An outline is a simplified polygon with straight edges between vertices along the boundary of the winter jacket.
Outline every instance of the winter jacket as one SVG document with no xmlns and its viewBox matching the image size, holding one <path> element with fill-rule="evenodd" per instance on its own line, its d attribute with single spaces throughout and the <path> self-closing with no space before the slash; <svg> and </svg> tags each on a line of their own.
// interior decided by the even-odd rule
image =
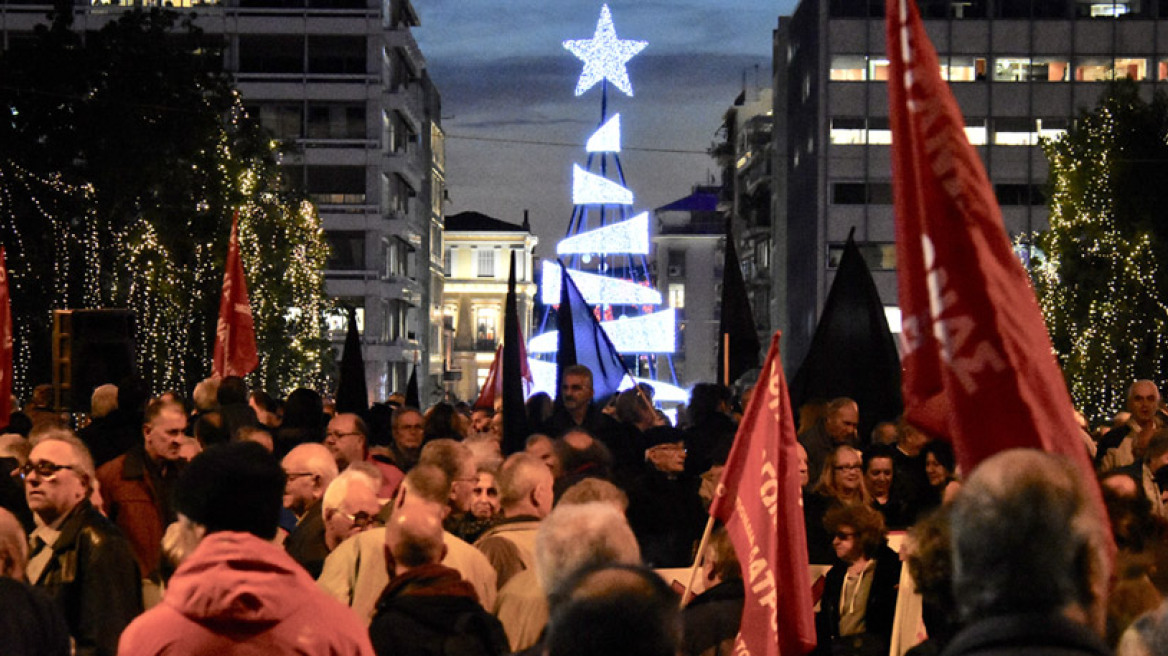
<svg viewBox="0 0 1168 656">
<path fill-rule="evenodd" d="M 127 656 L 213 654 L 217 656 L 283 654 L 342 656 L 351 654 L 369 656 L 373 653 L 364 625 L 357 615 L 320 591 L 304 570 L 282 548 L 248 533 L 218 532 L 207 535 L 176 571 L 161 603 L 135 620 L 123 634 L 118 653 Z"/>
<path fill-rule="evenodd" d="M 156 490 L 156 482 L 147 469 L 147 455 L 143 444 L 138 444 L 122 455 L 110 461 L 96 471 L 107 515 L 120 528 L 132 545 L 139 565 L 142 578 L 150 578 L 158 573 L 161 557 L 161 543 L 165 527 L 177 519 L 164 490 Z M 172 482 L 177 475 L 177 468 L 168 477 Z"/>
<path fill-rule="evenodd" d="M 510 652 L 508 642 L 500 622 L 481 607 L 472 586 L 461 578 L 457 571 L 439 564 L 428 564 L 408 570 L 391 581 L 377 603 L 377 610 L 369 629 L 370 636 L 378 656 L 499 656 Z"/>
<path fill-rule="evenodd" d="M 708 589 L 693 599 L 682 611 L 684 632 L 682 652 L 685 656 L 728 656 L 734 653 L 733 646 L 740 627 L 744 603 L 744 584 L 742 579 L 729 579 Z"/>
<path fill-rule="evenodd" d="M 69 514 L 60 527 L 60 535 L 51 547 L 53 555 L 33 584 L 48 594 L 63 616 L 76 645 L 76 656 L 111 655 L 115 653 L 120 635 L 129 622 L 142 611 L 141 581 L 137 564 L 131 546 L 119 530 L 87 500 L 82 500 Z"/>
<path fill-rule="evenodd" d="M 374 614 L 376 603 L 389 581 L 385 553 L 385 527 L 378 527 L 359 533 L 345 540 L 329 554 L 317 583 L 329 596 L 352 608 L 366 624 Z M 444 544 L 447 550 L 442 564 L 457 570 L 465 580 L 472 584 L 483 607 L 489 610 L 494 607 L 497 588 L 497 575 L 487 558 L 471 545 L 449 533 L 444 533 Z"/>
</svg>

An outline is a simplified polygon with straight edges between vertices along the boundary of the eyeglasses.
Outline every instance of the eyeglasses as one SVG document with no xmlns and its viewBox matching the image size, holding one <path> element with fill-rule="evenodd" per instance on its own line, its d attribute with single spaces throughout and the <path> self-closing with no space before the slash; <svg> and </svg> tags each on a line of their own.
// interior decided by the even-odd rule
<svg viewBox="0 0 1168 656">
<path fill-rule="evenodd" d="M 834 465 L 834 469 L 837 471 L 854 470 L 861 470 L 861 464 L 850 464 L 848 465 Z"/>
<path fill-rule="evenodd" d="M 381 523 L 376 516 L 362 511 L 355 514 L 349 514 L 339 509 L 333 509 L 333 511 L 350 521 L 355 527 L 364 529 L 371 526 L 380 526 Z"/>
<path fill-rule="evenodd" d="M 326 440 L 338 440 L 342 438 L 347 436 L 351 436 L 362 435 L 359 431 L 339 432 L 330 431 L 326 433 Z"/>
<path fill-rule="evenodd" d="M 285 472 L 285 479 L 287 483 L 298 478 L 308 476 L 315 476 L 316 474 L 309 472 Z"/>
<path fill-rule="evenodd" d="M 34 471 L 37 473 L 38 477 L 45 481 L 51 481 L 55 479 L 59 471 L 66 469 L 73 470 L 79 474 L 81 472 L 73 465 L 59 465 L 48 461 L 42 460 L 35 462 L 30 461 L 16 470 L 22 479 L 26 479 Z"/>
</svg>

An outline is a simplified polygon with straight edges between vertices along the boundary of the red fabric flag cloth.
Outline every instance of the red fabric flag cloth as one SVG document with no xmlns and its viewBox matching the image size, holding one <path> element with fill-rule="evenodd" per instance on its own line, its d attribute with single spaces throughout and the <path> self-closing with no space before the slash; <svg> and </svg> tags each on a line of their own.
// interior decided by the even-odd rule
<svg viewBox="0 0 1168 656">
<path fill-rule="evenodd" d="M 477 399 L 473 405 L 473 409 L 480 409 L 493 410 L 495 399 L 501 397 L 501 379 L 499 372 L 501 366 L 503 345 L 501 344 L 496 347 L 495 355 Z"/>
<path fill-rule="evenodd" d="M 240 256 L 238 238 L 238 210 L 233 219 L 225 270 L 213 356 L 213 375 L 219 377 L 247 375 L 258 366 L 258 357 L 253 320 L 248 295 L 245 276 Z"/>
<path fill-rule="evenodd" d="M 739 633 L 734 650 L 739 656 L 801 656 L 815 647 L 816 637 L 802 503 L 796 435 L 787 386 L 779 354 L 780 333 L 774 333 L 756 390 L 741 422 L 709 513 L 724 523 L 742 565 L 746 597 Z"/>
<path fill-rule="evenodd" d="M 1073 407 L 1027 274 L 1011 246 L 995 196 L 978 154 L 965 137 L 963 115 L 941 75 L 938 60 L 913 0 L 891 0 L 886 3 L 887 48 L 891 67 L 889 82 L 899 298 L 902 315 L 902 387 L 907 421 L 953 443 L 960 466 L 967 474 L 983 460 L 1004 449 L 1026 447 L 1069 455 L 1094 481 L 1094 474 L 1073 416 Z"/>
<path fill-rule="evenodd" d="M 13 385 L 13 347 L 12 326 L 9 289 L 4 247 L 0 245 L 0 428 L 5 427 L 9 424 L 11 411 L 11 397 Z"/>
</svg>

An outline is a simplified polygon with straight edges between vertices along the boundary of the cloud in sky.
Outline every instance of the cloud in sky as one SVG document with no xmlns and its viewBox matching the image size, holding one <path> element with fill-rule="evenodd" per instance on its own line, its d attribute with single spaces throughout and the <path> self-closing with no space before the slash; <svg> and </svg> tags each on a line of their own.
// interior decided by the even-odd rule
<svg viewBox="0 0 1168 656">
<path fill-rule="evenodd" d="M 573 0 L 514 0 L 503 3 L 480 0 L 416 0 L 415 5 L 423 24 L 414 32 L 443 100 L 443 127 L 447 134 L 447 182 L 451 198 L 448 214 L 474 209 L 516 223 L 529 208 L 533 226 L 542 241 L 540 255 L 554 253 L 554 241 L 562 237 L 571 214 L 570 175 L 573 162 L 585 163 L 584 142 L 600 121 L 600 86 L 577 98 L 572 94 L 583 64 L 560 45 L 563 40 L 592 37 L 602 2 Z M 625 148 L 647 148 L 653 151 L 627 150 L 620 155 L 627 182 L 636 195 L 636 212 L 657 207 L 688 194 L 692 185 L 707 182 L 717 167 L 706 153 L 721 123 L 723 114 L 741 90 L 745 72 L 748 87 L 770 87 L 772 35 L 780 13 L 790 13 L 792 2 L 733 0 L 611 0 L 610 5 L 618 38 L 646 40 L 650 45 L 627 65 L 635 94 L 631 99 L 613 89 L 609 96 L 609 113 L 622 112 Z"/>
</svg>

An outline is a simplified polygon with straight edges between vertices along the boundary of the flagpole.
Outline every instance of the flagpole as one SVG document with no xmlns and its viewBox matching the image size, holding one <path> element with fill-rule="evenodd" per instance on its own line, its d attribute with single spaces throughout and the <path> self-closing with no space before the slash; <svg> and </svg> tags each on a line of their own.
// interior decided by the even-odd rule
<svg viewBox="0 0 1168 656">
<path fill-rule="evenodd" d="M 723 384 L 727 387 L 731 386 L 729 378 L 730 374 L 729 368 L 730 364 L 729 349 L 729 333 L 722 333 L 723 343 Z"/>
<path fill-rule="evenodd" d="M 695 560 L 690 572 L 689 580 L 681 596 L 680 607 L 683 609 L 690 599 L 690 595 L 697 577 L 697 573 L 704 559 L 704 554 L 709 540 L 711 536 L 715 518 L 711 515 L 708 519 L 700 542 Z"/>
</svg>

